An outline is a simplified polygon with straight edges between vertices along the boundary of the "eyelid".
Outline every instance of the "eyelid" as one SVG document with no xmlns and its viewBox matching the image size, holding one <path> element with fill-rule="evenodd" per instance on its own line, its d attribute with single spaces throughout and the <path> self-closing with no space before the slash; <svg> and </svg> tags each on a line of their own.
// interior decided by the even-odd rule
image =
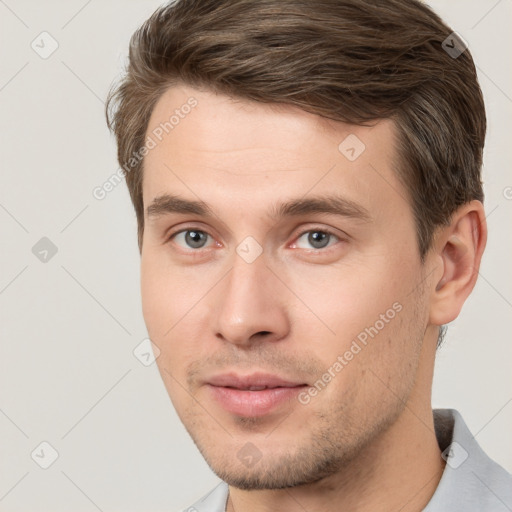
<svg viewBox="0 0 512 512">
<path fill-rule="evenodd" d="M 197 222 L 198 225 L 195 225 L 195 221 L 190 221 L 186 222 L 182 222 L 169 227 L 164 231 L 163 236 L 166 242 L 167 242 L 176 235 L 185 231 L 199 231 L 204 233 L 213 238 L 213 236 L 207 228 L 203 227 L 202 222 Z"/>
<path fill-rule="evenodd" d="M 312 232 L 316 232 L 314 231 L 327 233 L 336 237 L 340 238 L 340 235 L 335 232 L 335 231 L 330 229 L 330 228 L 319 226 L 312 226 L 314 227 L 310 227 L 306 228 L 300 232 L 296 237 L 300 237 L 307 233 Z"/>
</svg>

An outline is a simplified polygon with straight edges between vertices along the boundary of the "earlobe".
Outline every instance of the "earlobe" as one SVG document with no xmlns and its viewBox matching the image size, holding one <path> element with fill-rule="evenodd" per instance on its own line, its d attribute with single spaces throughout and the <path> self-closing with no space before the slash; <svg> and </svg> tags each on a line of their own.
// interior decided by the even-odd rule
<svg viewBox="0 0 512 512">
<path fill-rule="evenodd" d="M 442 229 L 438 235 L 435 249 L 442 266 L 442 273 L 435 286 L 431 297 L 430 322 L 435 325 L 441 325 L 451 322 L 458 316 L 465 301 L 473 289 L 477 279 L 481 258 L 485 247 L 487 236 L 487 229 L 482 202 L 475 200 L 463 206 L 453 214 L 450 225 Z"/>
</svg>

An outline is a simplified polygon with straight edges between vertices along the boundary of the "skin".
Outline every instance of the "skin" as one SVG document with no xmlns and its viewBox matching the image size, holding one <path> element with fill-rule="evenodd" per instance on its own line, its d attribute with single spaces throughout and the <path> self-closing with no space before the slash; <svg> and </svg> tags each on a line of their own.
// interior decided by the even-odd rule
<svg viewBox="0 0 512 512">
<path fill-rule="evenodd" d="M 483 205 L 475 200 L 456 211 L 449 226 L 437 230 L 432 249 L 422 264 L 418 250 L 414 220 L 408 196 L 392 168 L 396 157 L 394 123 L 382 119 L 369 128 L 329 121 L 290 106 L 258 104 L 180 85 L 169 88 L 154 107 L 147 135 L 192 96 L 199 102 L 145 157 L 143 191 L 145 209 L 160 194 L 169 193 L 208 203 L 215 214 L 211 218 L 183 212 L 145 218 L 141 265 L 143 314 L 150 338 L 161 351 L 156 364 L 178 415 L 211 469 L 230 485 L 227 510 L 246 511 L 420 511 L 426 506 L 441 478 L 444 464 L 435 436 L 431 405 L 431 391 L 438 327 L 455 319 L 474 285 L 487 236 Z M 230 372 L 246 375 L 260 370 L 312 385 L 348 350 L 356 336 L 377 321 L 397 302 L 402 308 L 306 405 L 293 398 L 263 417 L 251 418 L 231 414 L 214 401 L 204 381 L 213 375 Z M 369 221 L 321 213 L 272 220 L 267 214 L 275 203 L 294 198 L 327 195 L 336 192 L 368 210 Z M 355 161 L 349 161 L 337 147 L 350 134 L 355 134 L 367 147 Z M 251 264 L 237 254 L 236 247 L 250 235 L 264 251 Z M 240 460 L 239 452 L 247 444 L 262 457 L 250 468 Z M 202 248 L 191 244 L 185 233 L 172 235 L 186 229 L 203 231 Z M 334 233 L 320 249 L 308 235 L 325 229 Z"/>
</svg>

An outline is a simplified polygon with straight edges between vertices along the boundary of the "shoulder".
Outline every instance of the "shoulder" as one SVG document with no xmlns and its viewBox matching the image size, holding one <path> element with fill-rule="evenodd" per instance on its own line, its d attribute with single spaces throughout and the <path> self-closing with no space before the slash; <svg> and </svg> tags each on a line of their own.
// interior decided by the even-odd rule
<svg viewBox="0 0 512 512">
<path fill-rule="evenodd" d="M 434 414 L 436 434 L 443 458 L 446 462 L 445 468 L 437 489 L 424 512 L 461 511 L 466 512 L 470 511 L 503 512 L 512 510 L 512 475 L 488 456 L 482 449 L 468 428 L 459 412 L 453 409 L 435 409 Z"/>
</svg>

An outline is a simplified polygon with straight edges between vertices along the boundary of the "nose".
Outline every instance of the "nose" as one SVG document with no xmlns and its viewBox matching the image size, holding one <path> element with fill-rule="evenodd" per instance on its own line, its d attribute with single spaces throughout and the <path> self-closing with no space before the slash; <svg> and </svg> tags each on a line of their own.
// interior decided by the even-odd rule
<svg viewBox="0 0 512 512">
<path fill-rule="evenodd" d="M 287 290 L 267 265 L 266 261 L 262 255 L 249 264 L 236 254 L 233 267 L 222 282 L 222 286 L 216 287 L 214 326 L 216 337 L 241 347 L 249 347 L 258 340 L 277 341 L 284 338 L 288 333 L 290 326 L 285 304 Z"/>
</svg>

